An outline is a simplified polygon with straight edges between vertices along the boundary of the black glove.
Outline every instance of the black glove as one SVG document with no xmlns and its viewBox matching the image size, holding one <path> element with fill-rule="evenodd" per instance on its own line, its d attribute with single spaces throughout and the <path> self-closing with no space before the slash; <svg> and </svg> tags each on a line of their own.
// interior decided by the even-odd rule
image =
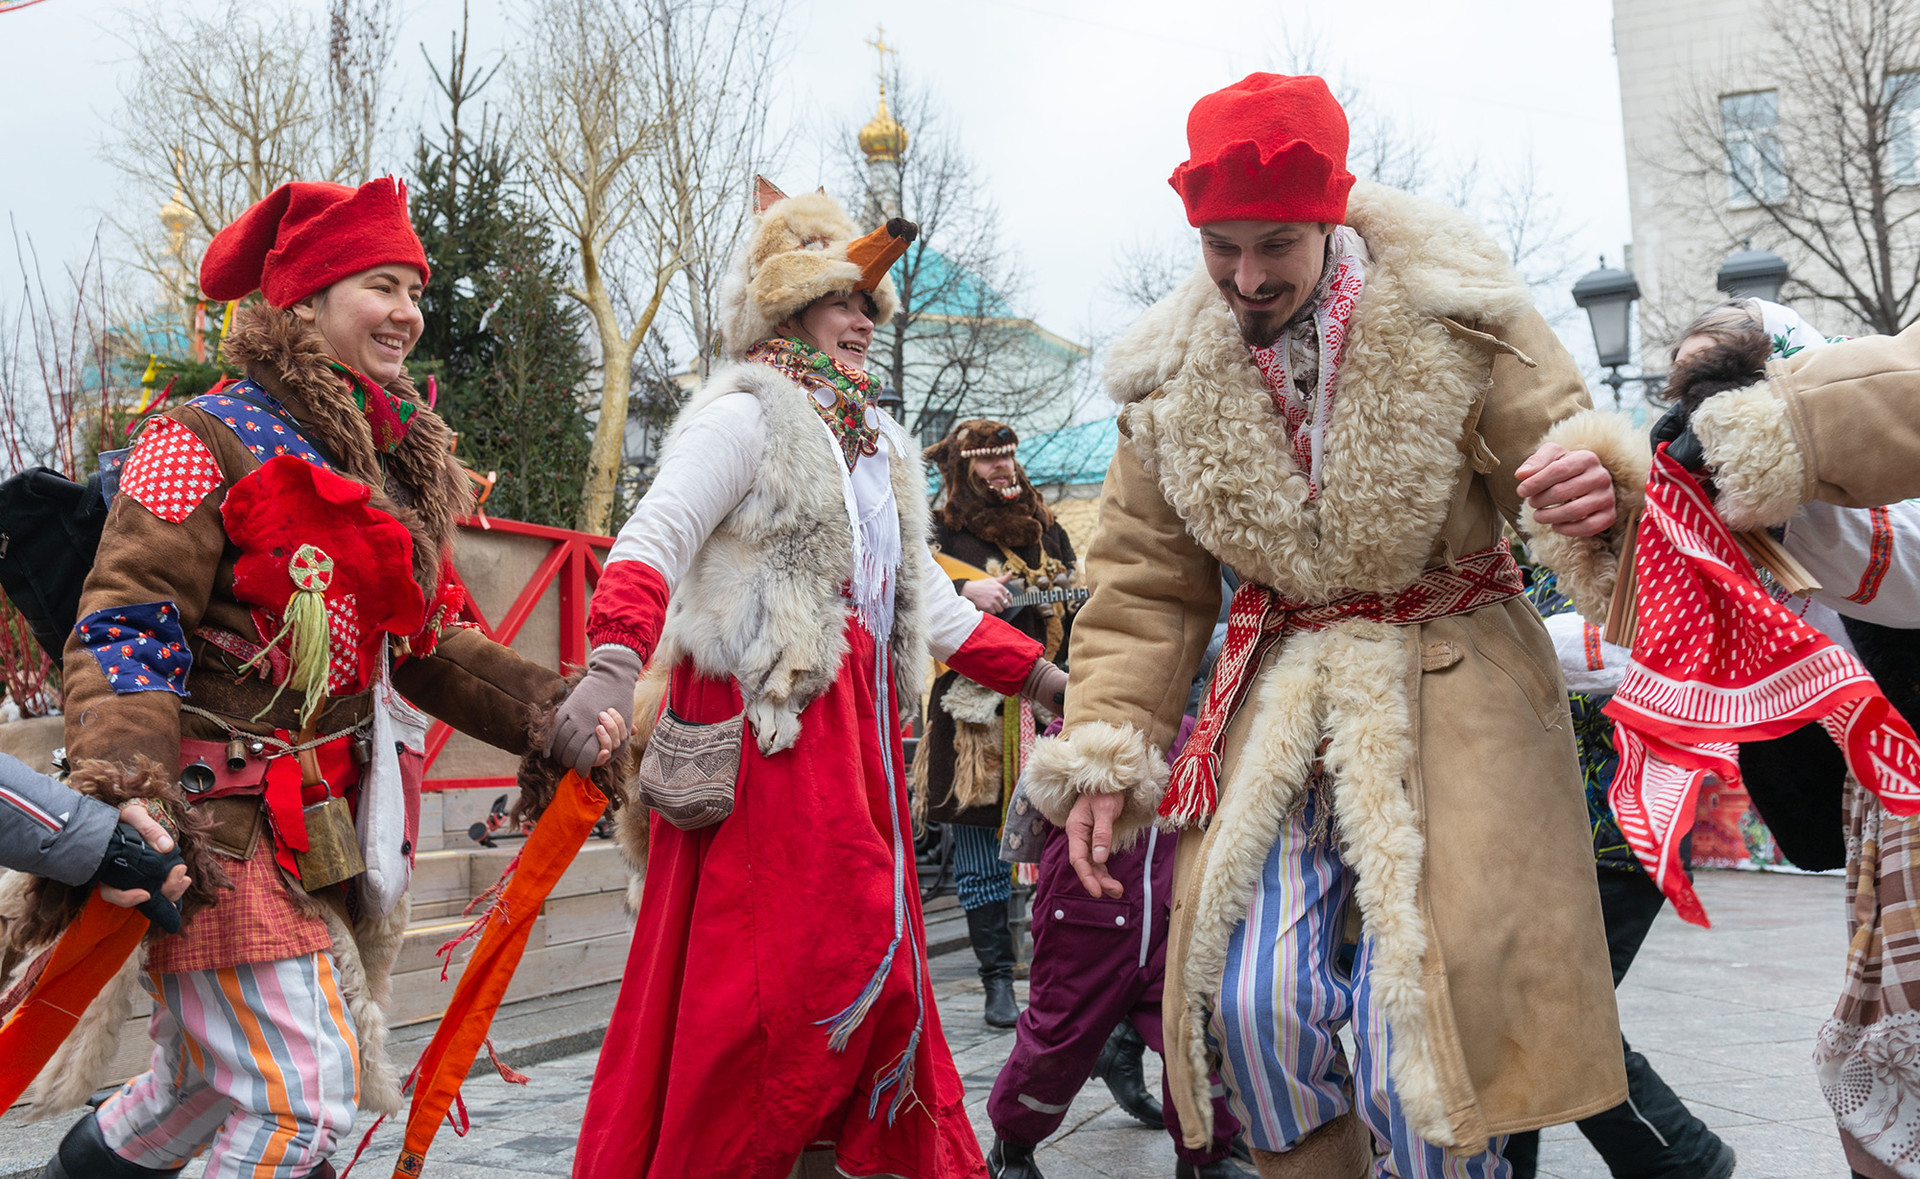
<svg viewBox="0 0 1920 1179">
<path fill-rule="evenodd" d="M 1681 401 L 1668 409 L 1651 429 L 1650 436 L 1656 450 L 1662 441 L 1668 444 L 1667 455 L 1688 471 L 1703 475 L 1707 468 L 1702 445 L 1689 424 L 1693 406 Z"/>
<path fill-rule="evenodd" d="M 173 868 L 185 863 L 177 851 L 161 853 L 147 844 L 134 827 L 122 821 L 109 838 L 106 851 L 95 878 L 101 884 L 123 890 L 145 889 L 150 898 L 137 906 L 138 911 L 166 933 L 178 933 L 181 926 L 181 915 L 177 905 L 162 894 L 161 888 Z"/>
</svg>

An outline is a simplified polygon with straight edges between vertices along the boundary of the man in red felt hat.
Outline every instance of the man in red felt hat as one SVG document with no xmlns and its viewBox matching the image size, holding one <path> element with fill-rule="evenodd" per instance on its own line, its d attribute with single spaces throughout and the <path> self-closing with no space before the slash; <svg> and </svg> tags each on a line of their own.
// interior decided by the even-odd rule
<svg viewBox="0 0 1920 1179">
<path fill-rule="evenodd" d="M 1208 1141 L 1210 1069 L 1219 1069 L 1263 1176 L 1506 1176 L 1503 1136 L 1617 1106 L 1627 1090 L 1578 770 L 1553 645 L 1529 603 L 1502 529 L 1516 524 L 1590 616 L 1604 615 L 1624 523 L 1645 480 L 1645 445 L 1591 410 L 1582 378 L 1497 245 L 1464 215 L 1350 175 L 1345 115 L 1320 78 L 1257 74 L 1197 102 L 1188 121 L 1189 159 L 1170 178 L 1199 234 L 1204 265 L 1115 344 L 1104 376 L 1122 419 L 1086 568 L 1093 595 L 1078 617 L 1063 734 L 1036 746 L 1027 770 L 1031 801 L 1069 832 L 1072 859 L 1090 895 L 1123 899 L 1105 864 L 1113 849 L 1153 822 L 1180 831 L 1163 1009 L 1170 1088 L 1190 1146 Z M 1217 615 L 1222 565 L 1239 574 L 1225 644 L 1192 737 L 1170 769 L 1163 758 Z M 1360 1051 L 1349 1064 L 1337 1035 L 1350 1022 Z"/>
<path fill-rule="evenodd" d="M 541 754 L 564 681 L 458 620 L 463 596 L 450 564 L 457 520 L 471 509 L 471 485 L 453 457 L 449 427 L 418 400 L 403 365 L 422 328 L 418 299 L 430 272 L 396 179 L 359 185 L 284 184 L 212 240 L 201 268 L 201 287 L 211 299 L 265 298 L 238 310 L 222 344 L 227 361 L 248 375 L 145 422 L 123 467 L 65 656 L 66 744 L 76 783 L 110 796 L 162 793 L 178 822 L 194 882 L 179 935 L 151 937 L 40 1075 L 42 1107 L 78 1106 L 101 1083 L 136 980 L 152 995 L 153 1066 L 75 1124 L 44 1173 L 51 1178 L 167 1176 L 204 1151 L 210 1178 L 332 1176 L 329 1157 L 354 1125 L 356 1107 L 392 1113 L 401 1101 L 382 1010 L 409 913 L 406 893 L 417 842 L 424 714 L 521 756 L 522 807 L 536 813 L 564 770 Z M 44 913 L 68 911 L 64 886 L 42 880 L 29 904 Z M 625 738 L 617 714 L 598 736 L 605 752 Z"/>
</svg>

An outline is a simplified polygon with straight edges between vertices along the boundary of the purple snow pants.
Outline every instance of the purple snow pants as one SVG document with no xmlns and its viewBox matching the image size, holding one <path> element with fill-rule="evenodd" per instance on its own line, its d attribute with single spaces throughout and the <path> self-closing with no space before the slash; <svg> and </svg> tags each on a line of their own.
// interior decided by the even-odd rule
<svg viewBox="0 0 1920 1179">
<path fill-rule="evenodd" d="M 1088 897 L 1069 865 L 1065 832 L 1055 827 L 1043 847 L 1033 901 L 1033 954 L 1028 1005 L 1019 1017 L 1014 1048 L 995 1083 L 986 1108 L 997 1135 L 1007 1142 L 1036 1147 L 1058 1128 L 1117 1022 L 1128 1018 L 1155 1053 L 1163 1052 L 1161 1004 L 1173 876 L 1174 836 L 1141 837 L 1134 847 L 1109 861 L 1109 869 L 1125 888 L 1119 900 Z M 1222 1095 L 1214 1098 L 1214 1141 L 1205 1152 L 1186 1149 L 1163 1075 L 1163 1104 L 1176 1155 L 1198 1165 L 1223 1159 L 1238 1128 Z"/>
</svg>

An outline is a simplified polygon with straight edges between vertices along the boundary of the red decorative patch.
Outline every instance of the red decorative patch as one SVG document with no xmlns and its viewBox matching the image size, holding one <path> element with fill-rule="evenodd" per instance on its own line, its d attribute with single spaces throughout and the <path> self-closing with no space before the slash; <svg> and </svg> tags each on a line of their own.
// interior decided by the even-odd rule
<svg viewBox="0 0 1920 1179">
<path fill-rule="evenodd" d="M 124 468 L 118 489 L 161 519 L 174 523 L 183 522 L 222 481 L 222 473 L 213 454 L 193 431 L 174 419 L 162 419 L 144 432 Z"/>
</svg>

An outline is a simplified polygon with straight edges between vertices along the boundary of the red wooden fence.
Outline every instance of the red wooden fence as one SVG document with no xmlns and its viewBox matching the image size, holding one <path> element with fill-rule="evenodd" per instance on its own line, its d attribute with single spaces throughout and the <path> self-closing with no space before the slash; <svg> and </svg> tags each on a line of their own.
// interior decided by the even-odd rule
<svg viewBox="0 0 1920 1179">
<path fill-rule="evenodd" d="M 549 541 L 550 548 L 503 615 L 496 620 L 486 618 L 469 590 L 463 615 L 498 642 L 511 646 L 550 586 L 558 585 L 558 659 L 562 671 L 584 665 L 587 654 L 586 622 L 591 593 L 601 574 L 605 552 L 614 543 L 610 537 L 503 519 L 468 517 L 461 522 L 465 527 Z M 432 767 L 454 733 L 448 724 L 435 720 L 427 732 L 425 756 L 427 777 L 423 789 L 510 788 L 515 784 L 512 776 L 469 778 L 432 778 Z"/>
</svg>

